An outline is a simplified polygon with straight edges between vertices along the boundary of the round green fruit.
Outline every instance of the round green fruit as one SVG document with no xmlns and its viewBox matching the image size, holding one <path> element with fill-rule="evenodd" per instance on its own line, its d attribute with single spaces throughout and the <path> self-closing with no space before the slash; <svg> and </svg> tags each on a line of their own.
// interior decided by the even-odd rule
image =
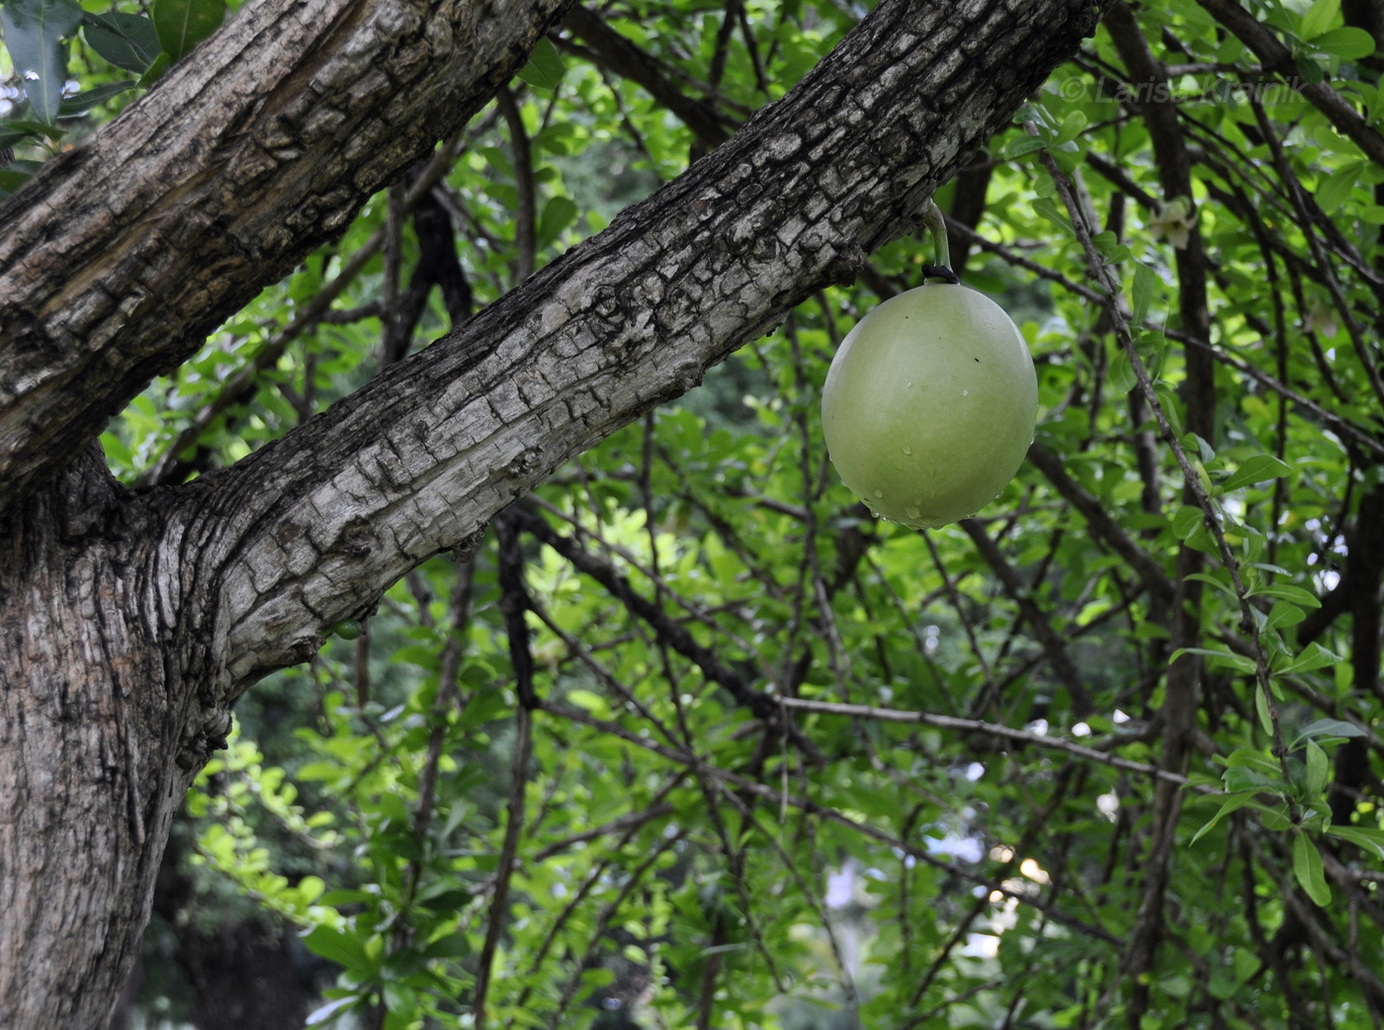
<svg viewBox="0 0 1384 1030">
<path fill-rule="evenodd" d="M 1018 329 L 1000 306 L 973 289 L 935 280 L 885 301 L 854 327 L 836 353 L 824 385 L 822 403 L 824 433 L 830 457 L 844 483 L 878 515 L 920 529 L 943 525 L 972 515 L 1001 492 L 1018 469 L 1033 438 L 1037 411 L 1037 383 L 1031 356 Z"/>
</svg>

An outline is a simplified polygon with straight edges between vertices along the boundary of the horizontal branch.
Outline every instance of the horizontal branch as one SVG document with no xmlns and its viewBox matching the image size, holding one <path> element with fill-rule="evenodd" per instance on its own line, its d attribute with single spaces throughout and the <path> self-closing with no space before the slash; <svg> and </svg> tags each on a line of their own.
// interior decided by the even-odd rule
<svg viewBox="0 0 1384 1030">
<path fill-rule="evenodd" d="M 876 721 L 917 724 L 962 733 L 973 733 L 1006 740 L 1018 744 L 1063 752 L 1074 757 L 1183 786 L 1190 783 L 1186 777 L 1151 764 L 1138 762 L 1060 738 L 1039 734 L 985 721 L 930 713 L 807 699 L 782 697 L 777 701 L 787 709 Z"/>
</svg>

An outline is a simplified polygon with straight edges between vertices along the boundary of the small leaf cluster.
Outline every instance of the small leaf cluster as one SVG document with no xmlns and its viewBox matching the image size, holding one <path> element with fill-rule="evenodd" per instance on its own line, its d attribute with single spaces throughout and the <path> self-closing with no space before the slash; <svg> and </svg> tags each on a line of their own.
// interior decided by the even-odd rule
<svg viewBox="0 0 1384 1030">
<path fill-rule="evenodd" d="M 0 121 L 0 153 L 10 156 L 0 164 L 0 196 L 15 190 L 34 169 L 33 162 L 14 163 L 15 147 L 31 144 L 55 144 L 94 110 L 126 92 L 150 85 L 171 63 L 176 62 L 221 25 L 227 8 L 227 0 L 153 0 L 146 13 L 115 9 L 100 13 L 86 10 L 75 0 L 6 0 L 0 7 L 0 26 L 10 66 L 6 78 L 12 78 L 19 98 Z M 74 73 L 70 60 L 73 41 L 79 40 L 88 53 L 106 66 L 106 70 Z M 115 77 L 121 72 L 134 73 L 137 79 Z"/>
</svg>

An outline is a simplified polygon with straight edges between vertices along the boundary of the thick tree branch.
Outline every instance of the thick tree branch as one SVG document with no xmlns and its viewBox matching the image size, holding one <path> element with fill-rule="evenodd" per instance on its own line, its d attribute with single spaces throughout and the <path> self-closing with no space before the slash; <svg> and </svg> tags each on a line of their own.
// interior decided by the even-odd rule
<svg viewBox="0 0 1384 1030">
<path fill-rule="evenodd" d="M 227 691 L 234 693 L 267 672 L 315 654 L 324 629 L 371 606 L 379 592 L 422 559 L 464 538 L 561 464 L 656 404 L 697 385 L 706 368 L 777 323 L 792 306 L 829 282 L 851 283 L 867 252 L 910 228 L 922 203 L 1093 28 L 1094 8 L 1057 0 L 979 4 L 959 8 L 899 1 L 883 4 L 785 99 L 758 114 L 739 135 L 668 186 L 432 347 L 392 367 L 355 395 L 209 484 L 227 518 L 218 530 L 227 548 L 218 639 L 226 641 Z"/>
<path fill-rule="evenodd" d="M 187 358 L 215 326 L 344 227 L 372 193 L 402 175 L 480 108 L 521 65 L 533 43 L 571 0 L 309 0 L 292 4 L 257 0 L 121 116 L 84 144 L 53 161 L 0 209 L 0 445 L 0 514 L 102 430 L 106 421 L 157 376 Z"/>
</svg>

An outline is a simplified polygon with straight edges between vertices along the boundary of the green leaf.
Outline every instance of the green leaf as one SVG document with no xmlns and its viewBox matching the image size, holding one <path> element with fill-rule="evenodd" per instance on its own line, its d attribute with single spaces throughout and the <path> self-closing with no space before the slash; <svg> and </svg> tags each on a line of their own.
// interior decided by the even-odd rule
<svg viewBox="0 0 1384 1030">
<path fill-rule="evenodd" d="M 1056 137 L 1053 141 L 1054 145 L 1058 145 L 1072 141 L 1085 130 L 1089 122 L 1087 115 L 1082 110 L 1073 110 L 1066 116 L 1058 130 Z"/>
<path fill-rule="evenodd" d="M 1311 43 L 1314 48 L 1336 57 L 1348 60 L 1354 60 L 1368 56 L 1375 51 L 1375 41 L 1372 35 L 1363 29 L 1352 27 L 1342 27 L 1324 33 L 1312 39 Z"/>
<path fill-rule="evenodd" d="M 1060 208 L 1050 199 L 1045 197 L 1033 200 L 1033 208 L 1035 212 L 1046 218 L 1061 229 L 1066 236 L 1075 237 L 1075 231 L 1069 218 L 1064 210 Z"/>
<path fill-rule="evenodd" d="M 161 51 L 158 35 L 150 18 L 146 16 L 120 12 L 111 12 L 103 14 L 86 13 L 82 35 L 89 46 L 107 61 L 119 68 L 142 74 L 149 70 Z"/>
<path fill-rule="evenodd" d="M 1157 288 L 1161 284 L 1161 280 L 1155 271 L 1146 264 L 1139 262 L 1134 265 L 1134 278 L 1132 296 L 1132 320 L 1137 326 L 1145 321 Z"/>
<path fill-rule="evenodd" d="M 1330 762 L 1323 748 L 1313 741 L 1306 741 L 1304 756 L 1306 768 L 1305 790 L 1308 797 L 1315 797 L 1322 794 L 1330 778 Z"/>
<path fill-rule="evenodd" d="M 1325 71 L 1321 65 L 1306 55 L 1300 54 L 1294 58 L 1294 65 L 1302 79 L 1309 84 L 1317 84 L 1323 81 L 1325 77 Z"/>
<path fill-rule="evenodd" d="M 1373 853 L 1376 859 L 1384 859 L 1384 830 L 1360 827 L 1338 826 L 1333 825 L 1326 828 L 1326 834 L 1354 844 L 1366 851 Z"/>
<path fill-rule="evenodd" d="M 612 715 L 608 701 L 601 695 L 587 689 L 574 689 L 567 693 L 566 700 L 571 704 L 590 713 L 598 718 L 608 718 Z"/>
<path fill-rule="evenodd" d="M 1303 15 L 1300 30 L 1301 37 L 1306 40 L 1311 40 L 1327 31 L 1339 15 L 1341 0 L 1316 0 Z"/>
<path fill-rule="evenodd" d="M 1273 669 L 1274 675 L 1292 675 L 1310 671 L 1341 663 L 1344 659 L 1314 642 L 1306 647 L 1297 657 L 1280 666 Z"/>
<path fill-rule="evenodd" d="M 33 140 L 52 139 L 60 138 L 64 133 L 63 129 L 27 120 L 8 120 L 0 123 L 0 147 L 10 147 L 17 143 Z"/>
<path fill-rule="evenodd" d="M 556 242 L 561 233 L 575 221 L 579 212 L 578 206 L 571 198 L 564 196 L 554 196 L 545 204 L 539 220 L 537 232 L 537 242 L 540 247 L 546 247 Z"/>
<path fill-rule="evenodd" d="M 60 117 L 70 117 L 81 114 L 103 103 L 110 98 L 132 89 L 138 84 L 133 80 L 123 80 L 116 82 L 108 83 L 77 94 L 62 101 L 60 108 Z"/>
<path fill-rule="evenodd" d="M 517 75 L 521 80 L 537 89 L 550 91 L 556 89 L 565 72 L 565 66 L 554 44 L 545 36 L 539 38 L 533 49 L 525 66 Z"/>
<path fill-rule="evenodd" d="M 354 930 L 337 930 L 325 925 L 319 925 L 303 937 L 304 943 L 312 952 L 353 972 L 368 972 L 374 965 L 367 953 L 363 942 Z"/>
<path fill-rule="evenodd" d="M 1027 155 L 1042 149 L 1047 145 L 1046 141 L 1038 137 L 1025 134 L 1016 136 L 1010 139 L 1002 146 L 999 157 L 1003 161 L 1013 160 Z"/>
<path fill-rule="evenodd" d="M 1294 750 L 1305 741 L 1327 738 L 1356 738 L 1366 736 L 1366 732 L 1356 725 L 1339 719 L 1325 718 L 1314 721 L 1302 729 L 1290 746 L 1290 750 Z"/>
<path fill-rule="evenodd" d="M 1332 210 L 1340 206 L 1351 194 L 1355 186 L 1361 182 L 1361 174 L 1366 165 L 1364 161 L 1352 161 L 1343 166 L 1320 182 L 1315 192 L 1318 204 L 1325 210 Z"/>
<path fill-rule="evenodd" d="M 1298 606 L 1282 600 L 1276 600 L 1272 607 L 1265 623 L 1265 629 L 1274 629 L 1293 626 L 1302 622 L 1306 616 L 1305 612 Z"/>
<path fill-rule="evenodd" d="M 472 949 L 468 936 L 464 933 L 458 932 L 443 936 L 429 943 L 422 953 L 424 957 L 429 959 L 446 958 L 462 958 L 472 954 Z"/>
<path fill-rule="evenodd" d="M 1227 770 L 1223 778 L 1225 788 L 1228 793 L 1249 792 L 1267 793 L 1281 796 L 1285 795 L 1285 785 L 1277 775 L 1268 775 L 1250 768 L 1236 768 Z"/>
<path fill-rule="evenodd" d="M 82 24 L 83 10 L 74 0 L 7 0 L 0 12 L 0 26 L 18 78 L 22 84 L 35 118 L 43 124 L 51 125 L 57 121 L 66 76 L 67 42 Z"/>
<path fill-rule="evenodd" d="M 1293 867 L 1295 876 L 1311 900 L 1319 906 L 1325 907 L 1331 901 L 1331 891 L 1325 879 L 1322 860 L 1315 843 L 1304 833 L 1299 832 L 1294 838 L 1293 851 Z"/>
<path fill-rule="evenodd" d="M 1121 393 L 1128 393 L 1135 389 L 1138 381 L 1132 361 L 1126 349 L 1120 347 L 1114 351 L 1109 366 L 1108 377 L 1112 388 Z"/>
<path fill-rule="evenodd" d="M 1203 514 L 1200 508 L 1189 505 L 1184 505 L 1175 513 L 1171 522 L 1171 528 L 1177 539 L 1187 541 L 1194 533 L 1203 528 Z"/>
<path fill-rule="evenodd" d="M 1235 749 L 1225 760 L 1227 768 L 1247 768 L 1256 769 L 1270 776 L 1278 776 L 1281 768 L 1279 762 L 1268 752 L 1259 748 L 1244 746 Z"/>
<path fill-rule="evenodd" d="M 1248 590 L 1249 596 L 1264 596 L 1287 601 L 1297 606 L 1315 609 L 1320 607 L 1321 603 L 1313 593 L 1303 588 L 1290 584 L 1269 584 Z"/>
<path fill-rule="evenodd" d="M 1193 573 L 1183 577 L 1187 580 L 1202 582 L 1222 592 L 1229 598 L 1233 599 L 1237 596 L 1231 584 L 1212 574 L 1206 573 Z"/>
<path fill-rule="evenodd" d="M 1272 711 L 1272 703 L 1262 685 L 1257 684 L 1254 695 L 1256 711 L 1261 729 L 1267 734 L 1273 734 L 1274 722 Z"/>
<path fill-rule="evenodd" d="M 1252 658 L 1221 649 L 1199 648 L 1182 648 L 1174 652 L 1171 661 L 1184 654 L 1194 654 L 1206 657 L 1211 665 L 1228 668 L 1236 672 L 1251 674 L 1256 671 L 1256 664 Z"/>
<path fill-rule="evenodd" d="M 226 0 L 153 0 L 151 11 L 153 23 L 161 49 L 175 62 L 183 57 L 218 28 L 224 19 L 226 8 Z"/>
<path fill-rule="evenodd" d="M 160 51 L 151 66 L 141 77 L 139 83 L 140 88 L 147 88 L 155 82 L 172 63 L 172 59 L 166 52 Z"/>
<path fill-rule="evenodd" d="M 1254 802 L 1259 791 L 1247 790 L 1227 795 L 1216 813 L 1194 834 L 1189 843 L 1189 847 L 1196 844 L 1199 839 L 1218 824 L 1227 815 Z"/>
<path fill-rule="evenodd" d="M 1220 485 L 1223 490 L 1232 490 L 1247 485 L 1285 476 L 1291 469 L 1286 463 L 1271 455 L 1261 454 L 1250 457 Z"/>
</svg>

